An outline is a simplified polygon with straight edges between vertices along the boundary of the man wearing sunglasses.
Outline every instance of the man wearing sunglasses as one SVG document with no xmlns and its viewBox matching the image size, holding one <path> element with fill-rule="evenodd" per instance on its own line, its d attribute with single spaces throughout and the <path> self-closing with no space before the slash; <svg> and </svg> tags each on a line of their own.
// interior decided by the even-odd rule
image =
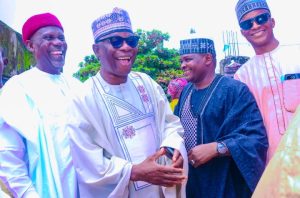
<svg viewBox="0 0 300 198">
<path fill-rule="evenodd" d="M 73 101 L 74 118 L 68 126 L 71 139 L 71 150 L 74 158 L 74 162 L 79 180 L 79 191 L 81 197 L 152 197 L 184 197 L 187 171 L 187 165 L 186 152 L 182 136 L 183 130 L 178 117 L 174 116 L 164 92 L 160 86 L 146 74 L 130 71 L 137 55 L 139 37 L 134 35 L 128 13 L 124 9 L 114 8 L 113 12 L 102 16 L 93 22 L 92 27 L 94 38 L 93 50 L 101 64 L 101 69 L 95 76 L 89 79 L 84 83 L 85 87 Z"/>
<path fill-rule="evenodd" d="M 283 135 L 284 135 L 290 120 L 300 102 L 300 81 L 299 77 L 300 69 L 300 59 L 299 61 L 300 49 L 296 46 L 280 46 L 278 40 L 274 37 L 273 29 L 275 26 L 275 21 L 272 16 L 266 0 L 239 0 L 235 8 L 242 35 L 249 41 L 255 51 L 255 55 L 238 70 L 234 77 L 239 80 L 247 84 L 249 88 L 255 97 L 264 120 L 268 135 L 269 145 L 267 161 L 271 159 Z"/>
</svg>

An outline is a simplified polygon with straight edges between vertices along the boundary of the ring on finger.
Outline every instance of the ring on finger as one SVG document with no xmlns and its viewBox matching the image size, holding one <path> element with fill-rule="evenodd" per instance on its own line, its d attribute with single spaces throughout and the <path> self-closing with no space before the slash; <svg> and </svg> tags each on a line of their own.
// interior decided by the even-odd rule
<svg viewBox="0 0 300 198">
<path fill-rule="evenodd" d="M 194 165 L 195 163 L 195 161 L 194 160 L 190 160 L 191 165 Z"/>
</svg>

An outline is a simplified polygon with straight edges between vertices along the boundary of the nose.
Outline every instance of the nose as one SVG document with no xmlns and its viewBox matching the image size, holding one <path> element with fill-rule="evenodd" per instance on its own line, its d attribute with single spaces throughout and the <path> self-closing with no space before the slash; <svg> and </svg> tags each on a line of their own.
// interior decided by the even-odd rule
<svg viewBox="0 0 300 198">
<path fill-rule="evenodd" d="M 53 45 L 60 49 L 65 48 L 63 49 L 67 49 L 67 44 L 65 40 L 62 40 L 58 38 L 57 38 L 53 40 Z"/>
<path fill-rule="evenodd" d="M 121 47 L 119 48 L 122 50 L 131 50 L 132 48 L 132 47 L 128 45 L 126 41 L 124 40 L 122 43 Z"/>
<path fill-rule="evenodd" d="M 256 24 L 258 23 L 254 20 L 252 23 L 252 25 L 251 29 L 255 29 L 261 26 L 262 25 Z"/>
<path fill-rule="evenodd" d="M 182 61 L 180 66 L 182 70 L 184 70 L 186 66 L 186 63 L 183 61 Z"/>
</svg>

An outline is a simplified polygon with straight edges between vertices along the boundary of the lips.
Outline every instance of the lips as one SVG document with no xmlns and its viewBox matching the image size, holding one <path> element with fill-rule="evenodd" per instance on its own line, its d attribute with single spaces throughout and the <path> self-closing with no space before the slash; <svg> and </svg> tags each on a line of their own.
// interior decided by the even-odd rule
<svg viewBox="0 0 300 198">
<path fill-rule="evenodd" d="M 191 75 L 192 71 L 190 70 L 184 70 L 184 76 L 188 76 Z"/>
<path fill-rule="evenodd" d="M 258 37 L 262 36 L 265 32 L 264 30 L 261 30 L 251 33 L 251 36 L 254 37 Z"/>
<path fill-rule="evenodd" d="M 52 57 L 54 57 L 56 59 L 63 59 L 64 58 L 64 54 L 63 51 L 51 51 L 50 53 Z"/>
<path fill-rule="evenodd" d="M 131 66 L 131 57 L 129 56 L 122 56 L 124 57 L 120 57 L 116 58 L 119 63 L 123 66 Z"/>
</svg>

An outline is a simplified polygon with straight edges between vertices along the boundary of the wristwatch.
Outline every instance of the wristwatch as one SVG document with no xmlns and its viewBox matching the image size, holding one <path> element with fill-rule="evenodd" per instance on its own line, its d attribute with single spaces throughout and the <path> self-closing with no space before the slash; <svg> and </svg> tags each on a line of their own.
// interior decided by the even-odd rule
<svg viewBox="0 0 300 198">
<path fill-rule="evenodd" d="M 220 157 L 221 156 L 225 156 L 227 154 L 228 150 L 228 149 L 224 142 L 217 142 L 217 151 Z"/>
</svg>

